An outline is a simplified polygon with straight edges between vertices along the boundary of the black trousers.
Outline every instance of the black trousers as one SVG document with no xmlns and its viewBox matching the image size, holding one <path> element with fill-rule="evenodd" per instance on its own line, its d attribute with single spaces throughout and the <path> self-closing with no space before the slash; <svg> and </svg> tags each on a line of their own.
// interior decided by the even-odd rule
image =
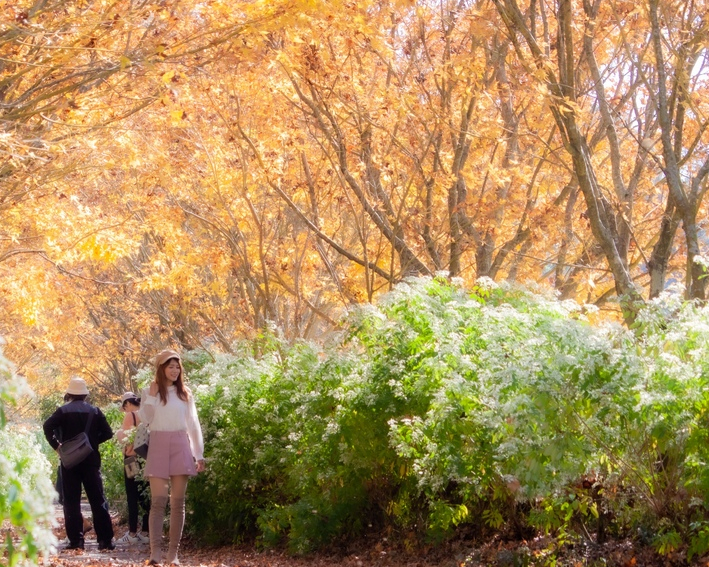
<svg viewBox="0 0 709 567">
<path fill-rule="evenodd" d="M 62 468 L 60 464 L 57 469 L 57 477 L 55 485 L 55 489 L 58 494 L 58 501 L 60 505 L 63 505 L 63 495 L 62 476 L 61 472 Z"/>
<path fill-rule="evenodd" d="M 81 510 L 81 501 L 82 485 L 89 501 L 92 513 L 94 526 L 99 546 L 108 545 L 113 538 L 114 534 L 107 501 L 105 497 L 99 466 L 84 462 L 71 469 L 62 468 L 63 506 L 66 532 L 71 546 L 84 546 L 83 520 Z"/>
<path fill-rule="evenodd" d="M 128 517 L 129 531 L 133 533 L 137 532 L 139 510 L 143 511 L 141 526 L 143 532 L 149 532 L 149 513 L 150 509 L 149 486 L 147 481 L 143 479 L 129 478 L 125 475 L 124 469 L 124 477 L 128 509 Z"/>
</svg>

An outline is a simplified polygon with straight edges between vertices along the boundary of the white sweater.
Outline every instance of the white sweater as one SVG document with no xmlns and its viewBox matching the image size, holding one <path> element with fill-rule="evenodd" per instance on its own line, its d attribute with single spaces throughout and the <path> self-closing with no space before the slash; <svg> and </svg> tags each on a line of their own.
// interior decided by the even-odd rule
<svg viewBox="0 0 709 567">
<path fill-rule="evenodd" d="M 202 433 L 197 414 L 194 399 L 190 392 L 187 403 L 177 396 L 176 386 L 169 386 L 167 393 L 167 402 L 163 405 L 158 395 L 154 396 L 149 395 L 149 388 L 145 388 L 142 393 L 142 399 L 139 414 L 141 420 L 148 424 L 151 431 L 187 431 L 193 456 L 198 461 L 203 459 L 204 445 Z"/>
</svg>

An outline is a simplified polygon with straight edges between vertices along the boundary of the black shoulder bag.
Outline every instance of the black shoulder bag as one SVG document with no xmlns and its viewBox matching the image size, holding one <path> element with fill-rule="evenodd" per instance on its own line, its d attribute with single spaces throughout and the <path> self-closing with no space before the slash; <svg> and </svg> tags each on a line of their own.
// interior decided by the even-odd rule
<svg viewBox="0 0 709 567">
<path fill-rule="evenodd" d="M 93 451 L 88 435 L 95 411 L 89 412 L 89 417 L 84 431 L 73 437 L 59 444 L 58 451 L 62 465 L 67 469 L 73 468 L 85 460 Z"/>
</svg>

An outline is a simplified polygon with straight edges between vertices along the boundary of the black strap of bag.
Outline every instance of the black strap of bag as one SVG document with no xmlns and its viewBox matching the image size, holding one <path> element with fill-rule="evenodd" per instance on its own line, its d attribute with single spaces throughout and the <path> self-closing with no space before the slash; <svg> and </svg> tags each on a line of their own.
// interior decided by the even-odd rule
<svg viewBox="0 0 709 567">
<path fill-rule="evenodd" d="M 93 411 L 89 411 L 89 417 L 86 424 L 84 431 L 84 432 L 88 436 L 93 418 L 95 413 L 97 413 L 97 408 L 93 408 Z M 61 439 L 59 440 L 60 444 L 63 442 L 63 430 L 60 429 L 60 433 Z M 64 406 L 62 406 L 62 413 L 68 413 L 64 411 Z"/>
<path fill-rule="evenodd" d="M 87 435 L 88 436 L 93 418 L 95 413 L 98 411 L 95 407 L 93 411 L 89 413 L 89 417 L 84 431 Z"/>
</svg>

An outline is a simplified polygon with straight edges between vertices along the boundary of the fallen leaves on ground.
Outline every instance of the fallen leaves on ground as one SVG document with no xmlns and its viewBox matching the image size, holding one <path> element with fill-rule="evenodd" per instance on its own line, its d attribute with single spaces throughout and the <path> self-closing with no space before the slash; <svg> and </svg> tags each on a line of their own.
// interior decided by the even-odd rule
<svg viewBox="0 0 709 567">
<path fill-rule="evenodd" d="M 484 543 L 461 540 L 443 547 L 426 551 L 412 552 L 397 548 L 387 542 L 372 542 L 355 551 L 339 553 L 322 553 L 299 557 L 290 555 L 282 551 L 259 551 L 246 547 L 199 548 L 188 544 L 180 554 L 180 562 L 183 567 L 496 567 L 513 567 L 519 565 L 537 565 L 554 564 L 560 567 L 586 567 L 603 565 L 607 567 L 666 567 L 695 566 L 709 567 L 709 558 L 703 557 L 689 564 L 683 554 L 660 556 L 649 546 L 639 547 L 629 540 L 615 541 L 600 545 L 587 542 L 554 550 L 553 540 L 545 538 L 538 538 L 534 541 L 505 542 L 494 540 Z M 147 545 L 122 548 L 109 552 L 99 552 L 93 544 L 89 543 L 85 552 L 63 551 L 48 561 L 49 567 L 144 567 L 149 551 Z"/>
<path fill-rule="evenodd" d="M 497 536 L 481 540 L 462 537 L 438 547 L 427 546 L 416 548 L 409 541 L 407 546 L 397 544 L 387 537 L 373 537 L 355 542 L 351 541 L 336 550 L 304 556 L 293 556 L 282 550 L 269 550 L 261 551 L 249 546 L 235 546 L 211 548 L 198 547 L 186 538 L 180 552 L 180 562 L 183 567 L 503 567 L 548 565 L 552 564 L 563 567 L 709 567 L 709 555 L 688 563 L 685 553 L 679 552 L 661 556 L 649 545 L 641 545 L 630 539 L 612 540 L 602 545 L 587 540 L 559 547 L 554 539 L 549 537 L 537 537 L 532 540 L 505 540 Z M 99 551 L 94 532 L 87 533 L 86 550 L 61 550 L 49 558 L 45 565 L 49 567 L 144 567 L 149 555 L 148 544 L 124 545 L 119 543 L 113 551 Z M 58 538 L 64 537 L 59 507 L 57 513 L 59 524 L 55 531 Z M 115 522 L 115 534 L 125 533 L 126 526 Z"/>
</svg>

